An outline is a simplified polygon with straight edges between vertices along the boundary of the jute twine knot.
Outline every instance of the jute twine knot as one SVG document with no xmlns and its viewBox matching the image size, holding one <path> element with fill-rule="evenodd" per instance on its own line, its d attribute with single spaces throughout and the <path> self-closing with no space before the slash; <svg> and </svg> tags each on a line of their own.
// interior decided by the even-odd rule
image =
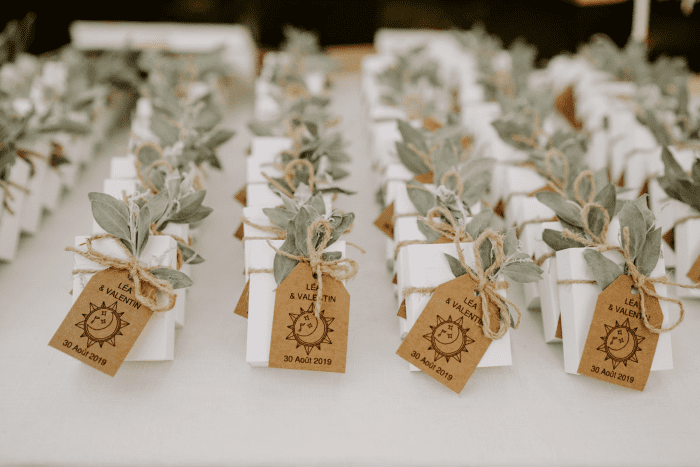
<svg viewBox="0 0 700 467">
<path fill-rule="evenodd" d="M 313 166 L 308 160 L 304 159 L 294 159 L 288 163 L 284 169 L 283 174 L 283 178 L 295 192 L 296 190 L 294 183 L 294 177 L 296 169 L 300 164 L 306 167 L 309 173 L 308 180 L 308 185 L 311 191 L 313 192 L 315 184 L 315 174 Z"/>
<path fill-rule="evenodd" d="M 332 227 L 329 221 L 320 217 L 308 227 L 307 234 L 307 244 L 308 256 L 295 255 L 276 249 L 268 239 L 267 243 L 275 252 L 281 255 L 297 261 L 309 263 L 311 270 L 315 273 L 318 287 L 317 297 L 314 306 L 314 312 L 316 317 L 320 316 L 322 298 L 323 284 L 323 275 L 326 274 L 338 281 L 350 280 L 356 276 L 359 270 L 359 266 L 357 262 L 349 258 L 345 258 L 329 261 L 323 259 L 323 251 L 327 246 L 330 240 L 332 233 Z M 313 240 L 314 234 L 317 228 L 323 229 L 322 239 L 317 249 L 313 246 Z"/>
<path fill-rule="evenodd" d="M 467 266 L 465 259 L 458 240 L 454 239 L 460 263 L 477 285 L 475 290 L 482 303 L 483 320 L 483 331 L 486 337 L 496 340 L 504 336 L 510 326 L 510 322 L 503 314 L 510 315 L 509 306 L 513 308 L 517 314 L 517 318 L 514 322 L 513 328 L 518 329 L 521 319 L 521 313 L 518 307 L 511 301 L 499 294 L 497 290 L 507 290 L 509 286 L 507 282 L 502 280 L 495 280 L 491 277 L 495 270 L 501 267 L 507 260 L 503 247 L 504 235 L 487 228 L 473 243 L 473 249 L 475 261 L 475 268 L 473 269 Z M 496 256 L 492 265 L 485 272 L 481 261 L 480 250 L 481 245 L 488 237 Z M 491 312 L 489 308 L 489 303 L 495 304 L 498 310 L 499 328 L 495 333 L 491 330 Z"/>
<path fill-rule="evenodd" d="M 440 206 L 436 206 L 429 211 L 425 217 L 419 217 L 419 220 L 437 233 L 438 233 L 457 243 L 462 242 L 470 242 L 474 241 L 470 234 L 465 230 L 464 226 L 457 221 L 449 210 Z M 445 218 L 446 222 L 441 222 L 433 219 L 441 216 Z"/>
<path fill-rule="evenodd" d="M 163 151 L 161 147 L 155 143 L 151 142 L 143 142 L 136 147 L 133 152 L 136 157 L 135 165 L 137 170 L 137 175 L 142 185 L 146 188 L 150 189 L 154 195 L 159 193 L 158 189 L 152 181 L 150 175 L 152 170 L 160 166 L 165 166 L 169 173 L 172 173 L 175 169 L 169 162 L 164 159 L 162 159 Z M 156 150 L 161 158 L 156 160 L 147 167 L 145 171 L 145 176 L 141 169 L 143 165 L 138 158 L 139 152 L 147 147 L 152 148 Z"/>
<path fill-rule="evenodd" d="M 72 247 L 66 247 L 65 251 L 70 251 L 77 254 L 106 268 L 111 268 L 128 271 L 129 275 L 134 283 L 134 294 L 137 300 L 154 312 L 163 312 L 171 310 L 175 306 L 176 298 L 176 293 L 171 283 L 165 280 L 156 277 L 149 271 L 163 266 L 148 267 L 139 261 L 123 243 L 118 238 L 108 234 L 99 234 L 85 239 L 86 252 Z M 113 239 L 126 253 L 127 259 L 118 259 L 99 252 L 92 247 L 92 241 L 104 238 Z M 168 302 L 164 305 L 159 305 L 155 299 L 142 294 L 142 283 L 152 287 L 166 296 Z M 80 269 L 73 270 L 73 274 L 93 274 L 99 272 L 99 269 Z"/>
</svg>

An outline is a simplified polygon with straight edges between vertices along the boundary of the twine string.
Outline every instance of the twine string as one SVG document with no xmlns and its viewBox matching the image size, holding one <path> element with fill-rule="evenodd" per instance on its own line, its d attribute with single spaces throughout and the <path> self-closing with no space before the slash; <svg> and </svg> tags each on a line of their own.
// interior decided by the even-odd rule
<svg viewBox="0 0 700 467">
<path fill-rule="evenodd" d="M 150 271 L 155 268 L 164 266 L 148 267 L 140 262 L 118 238 L 108 234 L 100 234 L 87 238 L 85 242 L 86 252 L 72 247 L 66 247 L 66 251 L 70 251 L 77 254 L 106 268 L 113 268 L 127 271 L 134 283 L 134 294 L 136 299 L 154 312 L 164 312 L 170 310 L 175 306 L 176 294 L 171 283 L 165 280 L 156 277 Z M 119 259 L 99 252 L 92 247 L 92 241 L 104 238 L 113 239 L 126 253 L 127 259 Z M 156 299 L 143 295 L 142 290 L 142 283 L 151 287 L 164 294 L 168 302 L 162 306 L 157 303 Z M 97 269 L 79 269 L 73 271 L 73 274 L 93 274 L 101 271 Z"/>
<path fill-rule="evenodd" d="M 307 234 L 307 244 L 308 256 L 294 255 L 283 251 L 273 246 L 270 240 L 266 240 L 268 244 L 276 253 L 297 261 L 309 263 L 312 271 L 316 274 L 316 278 L 318 285 L 318 289 L 314 306 L 314 312 L 316 317 L 320 316 L 323 287 L 323 275 L 326 274 L 338 281 L 350 280 L 356 276 L 359 269 L 358 263 L 352 259 L 344 258 L 329 261 L 323 259 L 323 251 L 327 246 L 330 240 L 332 233 L 332 227 L 329 221 L 323 218 L 319 218 L 308 227 Z M 313 240 L 314 234 L 317 228 L 323 229 L 321 241 L 317 249 L 313 246 Z"/>
</svg>

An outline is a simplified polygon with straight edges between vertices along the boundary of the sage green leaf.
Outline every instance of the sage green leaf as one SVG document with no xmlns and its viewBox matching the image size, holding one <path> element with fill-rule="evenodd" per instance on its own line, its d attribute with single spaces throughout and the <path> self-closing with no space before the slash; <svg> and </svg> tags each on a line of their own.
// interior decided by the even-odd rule
<svg viewBox="0 0 700 467">
<path fill-rule="evenodd" d="M 432 157 L 432 162 L 435 169 L 435 177 L 437 181 L 448 171 L 456 167 L 459 162 L 458 156 L 454 148 L 449 141 L 446 140 L 441 143 L 435 151 Z M 452 185 L 447 187 L 456 192 L 456 186 L 454 186 L 454 178 L 447 181 Z"/>
<path fill-rule="evenodd" d="M 230 139 L 235 135 L 235 131 L 227 129 L 217 129 L 208 134 L 203 144 L 212 150 L 223 144 Z"/>
<path fill-rule="evenodd" d="M 275 280 L 278 286 L 285 279 L 298 263 L 298 261 L 278 253 L 274 256 L 273 265 L 273 269 Z M 298 254 L 295 245 L 295 237 L 293 232 L 292 223 L 291 223 L 287 230 L 287 236 L 280 249 L 291 254 Z"/>
<path fill-rule="evenodd" d="M 647 233 L 647 227 L 643 216 L 639 208 L 633 203 L 627 203 L 619 213 L 621 245 L 624 250 L 626 245 L 624 233 L 625 227 L 629 228 L 629 251 L 630 257 L 633 261 L 641 250 L 645 241 Z"/>
<path fill-rule="evenodd" d="M 130 242 L 131 237 L 128 219 L 123 217 L 120 212 L 115 209 L 114 206 L 96 200 L 91 202 L 91 205 L 93 216 L 98 225 L 109 234 L 126 241 L 126 242 Z"/>
<path fill-rule="evenodd" d="M 455 277 L 459 277 L 467 273 L 467 271 L 457 258 L 447 254 L 444 255 L 447 259 L 451 270 Z"/>
<path fill-rule="evenodd" d="M 430 171 L 430 169 L 416 152 L 410 148 L 403 142 L 397 141 L 395 144 L 398 158 L 405 167 L 415 174 L 419 175 Z"/>
<path fill-rule="evenodd" d="M 536 198 L 541 202 L 552 209 L 558 217 L 568 223 L 578 227 L 582 227 L 581 215 L 578 207 L 567 200 L 560 194 L 547 191 L 536 193 Z"/>
<path fill-rule="evenodd" d="M 165 191 L 161 191 L 149 200 L 148 201 L 145 206 L 148 207 L 151 214 L 151 219 L 153 223 L 157 222 L 164 214 L 168 206 L 169 202 L 169 194 Z"/>
<path fill-rule="evenodd" d="M 255 136 L 262 137 L 274 136 L 273 130 L 274 126 L 270 123 L 257 121 L 251 121 L 247 124 L 248 128 Z"/>
<path fill-rule="evenodd" d="M 700 185 L 700 159 L 696 158 L 692 166 L 691 172 L 693 184 L 696 185 Z"/>
<path fill-rule="evenodd" d="M 655 222 L 655 216 L 649 208 L 648 203 L 648 195 L 644 194 L 631 203 L 635 204 L 640 211 L 644 219 L 647 231 L 651 230 Z"/>
<path fill-rule="evenodd" d="M 689 181 L 691 180 L 687 173 L 685 171 L 675 159 L 673 155 L 667 147 L 663 147 L 661 157 L 665 170 L 665 175 L 669 176 L 675 179 Z"/>
<path fill-rule="evenodd" d="M 184 223 L 186 223 L 191 225 L 201 221 L 207 217 L 213 212 L 213 208 L 204 206 L 200 206 L 192 215 L 188 217 Z"/>
<path fill-rule="evenodd" d="M 398 129 L 401 134 L 403 141 L 406 145 L 412 144 L 419 150 L 427 154 L 429 149 L 425 138 L 420 130 L 412 127 L 408 122 L 401 120 L 397 120 Z"/>
<path fill-rule="evenodd" d="M 308 229 L 318 216 L 315 210 L 307 205 L 301 207 L 294 219 L 294 228 L 296 249 L 300 252 L 302 256 L 308 256 L 309 252 L 307 243 Z M 319 234 L 314 231 L 315 236 Z"/>
<path fill-rule="evenodd" d="M 462 196 L 462 201 L 466 206 L 470 207 L 472 206 L 482 199 L 490 187 L 491 183 L 491 179 L 490 174 L 485 174 L 485 175 L 464 183 L 464 190 Z"/>
<path fill-rule="evenodd" d="M 435 231 L 426 225 L 426 223 L 419 219 L 416 219 L 417 224 L 418 228 L 423 235 L 425 235 L 425 240 L 429 243 L 434 243 L 439 238 L 443 235 Z"/>
<path fill-rule="evenodd" d="M 190 287 L 195 284 L 187 275 L 180 271 L 174 269 L 168 268 L 155 268 L 150 271 L 154 276 L 160 279 L 168 281 L 174 289 L 178 289 Z"/>
<path fill-rule="evenodd" d="M 417 181 L 413 180 L 408 182 L 406 187 L 409 198 L 420 215 L 424 217 L 427 216 L 428 211 L 436 206 L 436 196 L 425 188 L 424 185 Z"/>
<path fill-rule="evenodd" d="M 286 210 L 296 213 L 298 211 L 298 207 L 294 200 L 285 195 L 282 195 L 282 200 Z"/>
<path fill-rule="evenodd" d="M 87 194 L 90 201 L 99 201 L 107 204 L 111 206 L 118 211 L 121 215 L 128 223 L 129 215 L 130 215 L 128 206 L 125 202 L 109 195 L 104 193 L 98 192 L 91 192 Z"/>
<path fill-rule="evenodd" d="M 472 217 L 472 218 L 465 226 L 465 230 L 474 240 L 485 230 L 490 226 L 495 216 L 494 212 L 490 209 L 484 209 Z"/>
<path fill-rule="evenodd" d="M 604 290 L 621 275 L 623 274 L 623 270 L 619 265 L 605 257 L 602 253 L 592 249 L 586 249 L 583 254 L 588 266 L 592 272 L 599 287 Z"/>
<path fill-rule="evenodd" d="M 650 274 L 656 266 L 660 256 L 662 235 L 661 228 L 657 228 L 648 232 L 642 249 L 638 255 L 635 264 L 640 272 L 647 277 Z"/>
<path fill-rule="evenodd" d="M 198 210 L 202 203 L 206 194 L 205 190 L 199 190 L 185 196 L 180 199 L 180 207 L 178 211 L 169 215 L 169 220 L 175 222 L 183 223 Z"/>
<path fill-rule="evenodd" d="M 339 260 L 343 257 L 341 252 L 324 252 L 322 255 L 323 260 L 328 261 L 334 261 Z"/>
<path fill-rule="evenodd" d="M 504 252 L 507 258 L 514 254 L 518 251 L 519 242 L 516 233 L 516 229 L 513 227 L 508 230 L 504 239 Z"/>
<path fill-rule="evenodd" d="M 347 213 L 342 215 L 340 223 L 336 226 L 334 226 L 330 241 L 329 240 L 328 246 L 329 246 L 336 242 L 343 233 L 348 230 L 353 223 L 355 219 L 355 213 Z"/>
<path fill-rule="evenodd" d="M 136 256 L 139 258 L 148 240 L 150 234 L 151 216 L 150 211 L 148 206 L 144 206 L 144 208 L 139 210 L 138 220 L 137 225 Z"/>
<path fill-rule="evenodd" d="M 584 245 L 574 240 L 568 238 L 563 235 L 562 232 L 550 229 L 544 229 L 542 236 L 543 241 L 551 248 L 555 251 L 559 251 L 572 248 L 580 248 L 584 247 Z"/>
<path fill-rule="evenodd" d="M 204 258 L 200 255 L 194 250 L 187 245 L 179 241 L 178 242 L 178 246 L 182 254 L 183 261 L 189 264 L 199 264 L 205 262 Z"/>
<path fill-rule="evenodd" d="M 485 238 L 482 242 L 479 247 L 479 255 L 481 260 L 483 272 L 487 271 L 489 267 L 493 264 L 492 244 L 490 238 Z"/>
<path fill-rule="evenodd" d="M 426 237 L 426 241 L 431 244 L 438 240 L 442 235 L 434 230 L 428 226 L 420 219 L 416 219 L 417 226 L 421 233 Z"/>
<path fill-rule="evenodd" d="M 283 208 L 263 208 L 264 213 L 270 220 L 274 225 L 281 229 L 285 229 L 289 222 L 295 217 L 295 213 Z"/>
<path fill-rule="evenodd" d="M 615 214 L 617 199 L 616 187 L 613 184 L 609 183 L 598 192 L 592 201 L 603 206 L 607 212 L 610 220 L 612 220 Z M 604 215 L 598 209 L 592 208 L 589 212 L 588 219 L 589 227 L 596 235 L 600 235 L 604 221 Z M 595 226 L 597 229 L 600 224 L 599 230 L 594 229 Z M 597 214 L 592 212 L 597 210 Z"/>
<path fill-rule="evenodd" d="M 171 122 L 160 112 L 154 112 L 151 118 L 151 129 L 155 135 L 159 138 L 160 145 L 163 147 L 169 147 L 178 142 L 180 129 Z"/>
<path fill-rule="evenodd" d="M 316 210 L 319 214 L 320 215 L 325 215 L 326 213 L 326 208 L 325 203 L 321 194 L 318 194 L 313 196 L 310 200 L 308 204 Z"/>
<path fill-rule="evenodd" d="M 503 266 L 501 270 L 505 276 L 516 282 L 523 283 L 539 282 L 542 278 L 543 270 L 531 261 L 523 261 L 521 262 L 511 262 Z"/>
</svg>

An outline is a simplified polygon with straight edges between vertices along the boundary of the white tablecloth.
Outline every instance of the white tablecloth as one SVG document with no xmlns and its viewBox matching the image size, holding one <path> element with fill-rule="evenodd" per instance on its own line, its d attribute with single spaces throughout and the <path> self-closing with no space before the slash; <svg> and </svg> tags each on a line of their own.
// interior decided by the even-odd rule
<svg viewBox="0 0 700 467">
<path fill-rule="evenodd" d="M 422 373 L 409 373 L 406 362 L 394 354 L 399 345 L 394 300 L 384 260 L 384 238 L 372 223 L 378 213 L 373 201 L 376 186 L 362 138 L 358 76 L 341 77 L 334 92 L 336 112 L 344 118 L 339 128 L 351 143 L 352 175 L 343 185 L 360 193 L 339 203 L 342 208 L 357 212 L 356 227 L 348 239 L 363 246 L 368 254 L 357 257 L 361 268 L 359 276 L 347 286 L 352 294 L 347 374 L 333 374 L 249 367 L 245 362 L 246 322 L 232 311 L 244 285 L 242 245 L 232 237 L 242 209 L 231 197 L 243 185 L 244 150 L 251 138 L 245 127 L 252 105 L 242 100 L 227 119 L 240 133 L 220 151 L 226 171 L 209 174 L 207 204 L 216 208 L 196 245 L 208 262 L 193 268 L 196 285 L 189 293 L 186 328 L 177 332 L 175 361 L 160 363 L 125 363 L 113 379 L 78 362 L 46 345 L 69 309 L 71 254 L 63 251 L 76 235 L 89 234 L 92 226 L 87 191 L 101 191 L 102 181 L 108 174 L 108 157 L 104 156 L 87 171 L 78 187 L 64 199 L 58 211 L 46 219 L 38 236 L 24 239 L 16 263 L 0 266 L 0 464 L 5 465 L 355 465 L 457 465 L 474 464 L 585 465 L 699 464 L 700 365 L 695 338 L 700 330 L 699 303 L 688 303 L 688 317 L 673 334 L 675 370 L 653 373 L 643 393 L 564 373 L 561 346 L 544 344 L 539 313 L 525 311 L 522 326 L 512 336 L 514 366 L 477 370 L 459 397 Z M 126 143 L 124 137 L 109 146 L 113 154 Z"/>
</svg>

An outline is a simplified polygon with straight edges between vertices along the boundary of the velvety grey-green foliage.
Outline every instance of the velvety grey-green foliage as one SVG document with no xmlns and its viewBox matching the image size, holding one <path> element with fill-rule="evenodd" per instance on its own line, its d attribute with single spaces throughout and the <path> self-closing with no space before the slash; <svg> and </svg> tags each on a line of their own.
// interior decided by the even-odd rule
<svg viewBox="0 0 700 467">
<path fill-rule="evenodd" d="M 691 175 L 688 175 L 678 163 L 669 149 L 665 146 L 662 150 L 662 160 L 664 164 L 664 174 L 657 179 L 659 184 L 668 196 L 690 206 L 700 212 L 700 160 L 696 158 L 691 171 Z"/>
<path fill-rule="evenodd" d="M 331 232 L 327 247 L 336 242 L 339 238 L 352 224 L 355 218 L 354 213 L 342 213 L 336 208 L 327 216 L 324 202 L 321 194 L 315 194 L 299 207 L 293 200 L 285 200 L 285 208 L 264 209 L 265 213 L 275 225 L 282 228 L 281 224 L 288 219 L 284 228 L 286 236 L 280 250 L 295 256 L 308 256 L 309 252 L 307 243 L 309 227 L 317 220 L 322 217 L 327 219 L 331 227 Z M 299 262 L 277 252 L 274 259 L 273 266 L 276 283 L 280 284 Z M 324 228 L 316 228 L 312 234 L 311 243 L 315 249 L 320 246 L 326 234 Z M 340 259 L 339 252 L 324 253 L 324 258 L 329 260 Z"/>
<path fill-rule="evenodd" d="M 591 270 L 600 289 L 603 290 L 609 285 L 616 280 L 619 276 L 623 274 L 623 269 L 614 262 L 605 257 L 602 253 L 592 249 L 586 249 L 583 253 L 588 266 Z"/>
</svg>

